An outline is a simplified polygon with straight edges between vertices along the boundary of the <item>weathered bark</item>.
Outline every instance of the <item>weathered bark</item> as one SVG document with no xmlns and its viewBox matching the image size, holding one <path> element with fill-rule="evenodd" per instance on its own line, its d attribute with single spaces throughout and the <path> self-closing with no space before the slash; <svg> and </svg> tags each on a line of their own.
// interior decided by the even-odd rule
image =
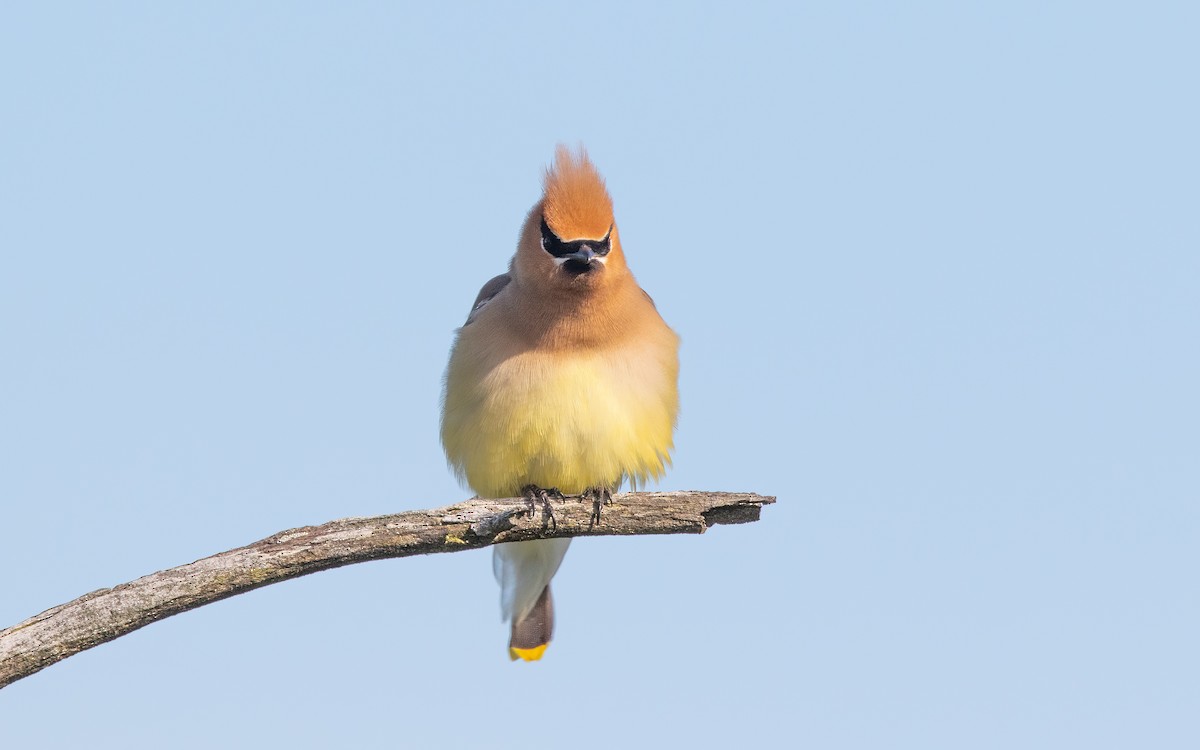
<svg viewBox="0 0 1200 750">
<path fill-rule="evenodd" d="M 368 518 L 351 518 L 282 532 L 254 543 L 92 593 L 51 609 L 0 632 L 0 688 L 74 654 L 126 634 L 155 621 L 256 588 L 319 571 L 370 560 L 473 549 L 496 543 L 558 537 L 684 533 L 702 533 L 711 525 L 757 521 L 762 506 L 774 502 L 774 498 L 752 494 L 684 491 L 657 493 L 629 493 L 615 496 L 613 504 L 604 507 L 600 523 L 591 524 L 592 504 L 573 498 L 551 502 L 553 521 L 545 517 L 542 507 L 530 509 L 523 500 L 472 500 L 439 509 L 414 511 Z"/>
</svg>

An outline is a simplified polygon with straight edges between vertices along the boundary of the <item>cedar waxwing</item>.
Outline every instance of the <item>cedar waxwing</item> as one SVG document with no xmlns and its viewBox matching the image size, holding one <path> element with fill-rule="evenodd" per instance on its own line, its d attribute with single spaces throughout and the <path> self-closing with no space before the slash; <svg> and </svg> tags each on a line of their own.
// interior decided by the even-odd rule
<svg viewBox="0 0 1200 750">
<path fill-rule="evenodd" d="M 553 167 L 546 173 L 543 196 L 527 216 L 508 272 L 485 283 L 453 345 L 445 378 L 441 438 L 450 464 L 475 493 L 484 498 L 524 497 L 550 510 L 549 498 L 583 494 L 594 500 L 594 513 L 627 478 L 634 486 L 662 475 L 670 459 L 677 413 L 678 337 L 659 315 L 652 300 L 637 284 L 626 263 L 606 186 L 582 149 L 577 155 L 560 145 Z M 510 658 L 540 659 L 553 635 L 553 607 L 549 584 L 564 556 L 571 539 L 554 539 L 495 545 L 492 568 L 501 588 L 502 618 L 511 621 Z"/>
</svg>

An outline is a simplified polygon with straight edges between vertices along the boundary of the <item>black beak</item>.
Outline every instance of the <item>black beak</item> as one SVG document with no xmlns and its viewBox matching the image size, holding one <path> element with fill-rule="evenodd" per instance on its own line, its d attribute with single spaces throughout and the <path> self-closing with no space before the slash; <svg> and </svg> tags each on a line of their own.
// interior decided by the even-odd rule
<svg viewBox="0 0 1200 750">
<path fill-rule="evenodd" d="M 587 245 L 583 245 L 578 251 L 563 256 L 567 261 L 585 265 L 590 264 L 591 261 L 599 256 L 593 251 L 591 247 Z"/>
<path fill-rule="evenodd" d="M 601 257 L 589 246 L 585 244 L 575 251 L 561 256 L 564 260 L 563 266 L 568 272 L 578 275 L 586 273 L 595 269 L 600 264 L 592 262 Z"/>
</svg>

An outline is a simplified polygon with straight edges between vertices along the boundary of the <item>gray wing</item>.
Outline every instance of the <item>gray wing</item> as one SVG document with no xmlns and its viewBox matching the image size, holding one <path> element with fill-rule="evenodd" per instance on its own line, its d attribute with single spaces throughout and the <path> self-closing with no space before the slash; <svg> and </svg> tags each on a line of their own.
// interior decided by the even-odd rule
<svg viewBox="0 0 1200 750">
<path fill-rule="evenodd" d="M 483 308 L 503 290 L 511 282 L 511 276 L 506 273 L 497 276 L 488 281 L 481 289 L 474 303 L 464 326 L 472 323 Z"/>
</svg>

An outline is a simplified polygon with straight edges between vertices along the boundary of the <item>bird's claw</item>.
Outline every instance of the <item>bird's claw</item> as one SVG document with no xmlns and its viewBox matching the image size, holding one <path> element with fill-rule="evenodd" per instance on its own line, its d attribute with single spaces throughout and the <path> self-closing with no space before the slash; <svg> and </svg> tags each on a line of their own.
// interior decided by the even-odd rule
<svg viewBox="0 0 1200 750">
<path fill-rule="evenodd" d="M 580 499 L 590 499 L 592 502 L 592 512 L 589 521 L 589 529 L 599 523 L 600 519 L 602 505 L 612 505 L 612 493 L 611 489 L 603 487 L 593 487 L 586 490 L 580 495 Z"/>
<path fill-rule="evenodd" d="M 529 514 L 533 515 L 537 511 L 539 504 L 542 512 L 542 529 L 557 530 L 557 524 L 551 504 L 551 499 L 563 500 L 565 496 L 556 488 L 544 489 L 535 485 L 527 485 L 521 488 L 522 496 L 526 502 Z"/>
</svg>

